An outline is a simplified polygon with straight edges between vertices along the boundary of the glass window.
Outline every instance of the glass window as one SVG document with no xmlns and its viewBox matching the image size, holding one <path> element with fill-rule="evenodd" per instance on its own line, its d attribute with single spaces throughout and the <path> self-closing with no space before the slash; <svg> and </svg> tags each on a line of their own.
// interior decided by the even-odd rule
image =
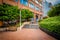
<svg viewBox="0 0 60 40">
<path fill-rule="evenodd" d="M 36 3 L 39 4 L 38 0 L 35 0 Z"/>
<path fill-rule="evenodd" d="M 20 0 L 20 3 L 27 6 L 28 4 L 28 0 Z"/>
<path fill-rule="evenodd" d="M 35 8 L 38 12 L 40 9 L 41 8 L 35 7 Z"/>
<path fill-rule="evenodd" d="M 30 2 L 29 7 L 30 7 L 34 9 L 35 6 L 31 3 Z"/>
</svg>

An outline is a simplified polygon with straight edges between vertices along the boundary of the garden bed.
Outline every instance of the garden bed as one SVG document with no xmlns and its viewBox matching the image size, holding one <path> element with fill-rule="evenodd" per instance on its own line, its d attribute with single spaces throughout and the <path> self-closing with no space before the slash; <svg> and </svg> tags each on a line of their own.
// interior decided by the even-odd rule
<svg viewBox="0 0 60 40">
<path fill-rule="evenodd" d="M 0 27 L 0 32 L 9 31 L 17 31 L 17 28 L 20 27 L 20 23 L 15 24 L 17 25 L 10 26 L 6 27 L 8 26 L 4 27 Z"/>
<path fill-rule="evenodd" d="M 13 6 L 8 4 L 2 3 L 4 4 L 0 5 L 0 15 L 1 13 L 0 18 L 0 31 L 13 31 L 17 30 L 17 25 L 15 24 L 18 24 L 20 20 L 20 10 L 17 6 Z"/>
<path fill-rule="evenodd" d="M 17 31 L 17 27 L 13 26 L 14 27 L 10 27 L 0 28 L 0 32 L 9 31 Z"/>
</svg>

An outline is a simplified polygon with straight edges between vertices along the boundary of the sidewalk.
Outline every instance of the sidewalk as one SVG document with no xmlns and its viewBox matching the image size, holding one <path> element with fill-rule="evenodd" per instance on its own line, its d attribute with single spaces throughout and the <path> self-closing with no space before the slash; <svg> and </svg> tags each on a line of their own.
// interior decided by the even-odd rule
<svg viewBox="0 0 60 40">
<path fill-rule="evenodd" d="M 15 32 L 4 32 L 0 33 L 0 40 L 56 40 L 54 38 L 48 35 L 42 31 L 38 29 L 25 29 L 23 28 L 22 30 L 18 30 Z"/>
<path fill-rule="evenodd" d="M 35 29 L 34 27 L 34 29 L 30 28 L 31 29 L 25 28 L 23 28 L 23 29 L 15 31 L 16 32 L 1 32 L 0 35 L 0 40 L 56 40 L 56 39 L 50 36 L 44 32 L 39 29 Z"/>
</svg>

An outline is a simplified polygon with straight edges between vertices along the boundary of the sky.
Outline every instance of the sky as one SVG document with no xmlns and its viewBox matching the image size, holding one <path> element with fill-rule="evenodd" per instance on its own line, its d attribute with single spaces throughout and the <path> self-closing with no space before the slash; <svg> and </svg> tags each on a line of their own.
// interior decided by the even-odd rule
<svg viewBox="0 0 60 40">
<path fill-rule="evenodd" d="M 60 3 L 60 0 L 46 0 L 47 2 L 51 2 L 52 4 L 53 5 L 59 3 Z"/>
<path fill-rule="evenodd" d="M 47 16 L 47 12 L 50 10 L 49 3 L 53 4 L 52 5 L 52 6 L 56 4 L 60 3 L 60 0 L 43 0 L 44 4 L 43 2 L 43 12 L 44 12 L 43 16 Z"/>
</svg>

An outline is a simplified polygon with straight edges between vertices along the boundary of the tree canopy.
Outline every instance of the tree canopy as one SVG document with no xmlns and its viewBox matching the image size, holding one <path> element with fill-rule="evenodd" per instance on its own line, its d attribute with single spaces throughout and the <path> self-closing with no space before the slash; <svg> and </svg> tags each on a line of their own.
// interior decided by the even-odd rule
<svg viewBox="0 0 60 40">
<path fill-rule="evenodd" d="M 9 21 L 16 20 L 17 20 L 20 15 L 19 11 L 20 13 L 20 11 L 17 6 L 13 6 L 8 4 L 3 3 L 5 4 L 0 5 L 0 20 L 4 21 L 11 20 Z"/>
<path fill-rule="evenodd" d="M 60 14 L 60 4 L 56 4 L 58 5 L 54 5 L 48 12 L 48 16 L 52 17 L 57 16 L 59 16 Z"/>
<path fill-rule="evenodd" d="M 29 11 L 31 10 L 25 9 L 21 9 L 21 18 L 27 20 L 33 17 L 33 12 Z"/>
</svg>

